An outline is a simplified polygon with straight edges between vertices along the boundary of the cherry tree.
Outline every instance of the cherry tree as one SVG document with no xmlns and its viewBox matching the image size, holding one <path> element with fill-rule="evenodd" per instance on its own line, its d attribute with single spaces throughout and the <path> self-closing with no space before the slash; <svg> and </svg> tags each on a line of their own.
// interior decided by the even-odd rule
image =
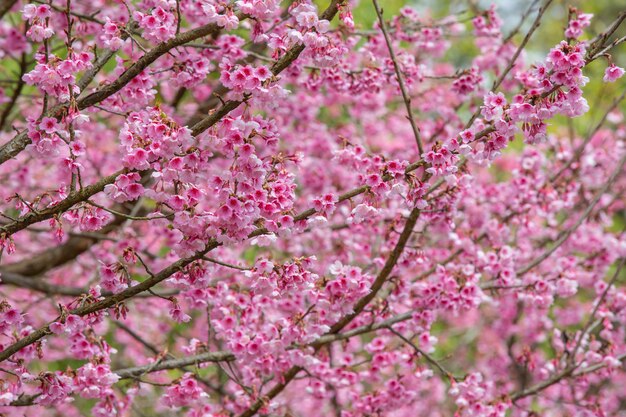
<svg viewBox="0 0 626 417">
<path fill-rule="evenodd" d="M 139 0 L 0 0 L 0 416 L 186 416 L 190 417 L 313 416 L 361 417 L 388 416 L 626 416 L 626 290 L 622 271 L 625 261 L 626 124 L 620 109 L 623 70 L 612 58 L 620 48 L 626 10 L 598 30 L 591 15 L 575 8 L 558 14 L 552 0 L 528 1 L 513 32 L 505 31 L 495 8 L 475 8 L 441 18 L 404 6 L 396 16 L 388 12 L 384 0 Z M 531 60 L 526 52 L 541 24 L 563 26 L 559 43 L 537 46 L 544 58 Z M 604 88 L 591 109 L 583 92 L 593 65 Z M 354 7 L 365 8 L 376 22 L 372 25 L 353 19 Z M 570 120 L 591 112 L 593 124 L 578 128 Z"/>
</svg>

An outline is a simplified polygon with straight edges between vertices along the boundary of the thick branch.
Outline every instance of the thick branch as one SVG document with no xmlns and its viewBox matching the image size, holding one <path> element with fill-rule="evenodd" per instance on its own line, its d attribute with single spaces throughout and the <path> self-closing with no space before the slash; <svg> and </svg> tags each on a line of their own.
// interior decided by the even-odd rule
<svg viewBox="0 0 626 417">
<path fill-rule="evenodd" d="M 235 361 L 235 356 L 231 352 L 223 351 L 217 352 L 209 352 L 183 358 L 173 359 L 167 360 L 154 364 L 122 369 L 113 371 L 123 379 L 137 377 L 147 373 L 170 369 L 175 369 L 197 364 L 211 362 L 220 362 Z"/>
<path fill-rule="evenodd" d="M 363 311 L 363 310 L 376 296 L 378 292 L 382 287 L 393 270 L 405 248 L 420 214 L 420 209 L 414 208 L 411 212 L 406 222 L 403 230 L 394 248 L 387 259 L 383 267 L 370 288 L 370 292 L 359 300 L 355 305 L 352 312 L 344 316 L 336 323 L 332 326 L 328 333 L 333 334 L 338 333 Z"/>
<path fill-rule="evenodd" d="M 2 271 L 0 274 L 0 285 L 10 285 L 22 288 L 25 288 L 51 295 L 56 295 L 76 297 L 80 297 L 88 294 L 88 288 L 83 288 L 52 284 L 48 283 L 48 282 L 23 276 L 15 273 Z M 138 294 L 137 297 L 155 297 L 153 296 L 167 297 L 177 295 L 180 291 L 172 290 L 160 292 L 155 295 L 151 293 L 142 294 Z M 102 291 L 102 296 L 113 296 L 113 293 L 106 291 Z"/>
<path fill-rule="evenodd" d="M 91 237 L 87 236 L 71 236 L 64 244 L 56 246 L 39 253 L 35 254 L 17 262 L 4 265 L 0 268 L 0 273 L 9 272 L 21 275 L 27 277 L 34 277 L 74 259 L 81 254 L 87 251 L 94 243 L 100 240 L 95 236 Z M 109 223 L 99 230 L 99 233 L 105 235 L 116 229 L 119 225 L 123 224 L 125 219 L 121 217 L 117 217 L 110 223 Z"/>
<path fill-rule="evenodd" d="M 113 174 L 103 178 L 94 184 L 89 185 L 71 194 L 66 198 L 58 203 L 40 211 L 34 212 L 30 212 L 15 221 L 0 227 L 0 233 L 10 235 L 31 225 L 42 221 L 50 219 L 56 215 L 66 211 L 78 203 L 86 200 L 92 196 L 104 190 L 105 186 L 114 182 L 118 176 L 127 171 L 124 169 Z"/>
<path fill-rule="evenodd" d="M 69 311 L 68 314 L 74 314 L 80 316 L 85 316 L 114 306 L 149 289 L 168 278 L 172 275 L 191 263 L 202 258 L 205 254 L 219 246 L 218 242 L 212 241 L 207 244 L 206 248 L 190 257 L 181 259 L 174 263 L 142 282 L 119 293 L 96 302 Z M 20 339 L 0 353 L 0 362 L 5 360 L 23 348 L 37 342 L 44 337 L 51 333 L 49 323 L 21 339 Z"/>
</svg>

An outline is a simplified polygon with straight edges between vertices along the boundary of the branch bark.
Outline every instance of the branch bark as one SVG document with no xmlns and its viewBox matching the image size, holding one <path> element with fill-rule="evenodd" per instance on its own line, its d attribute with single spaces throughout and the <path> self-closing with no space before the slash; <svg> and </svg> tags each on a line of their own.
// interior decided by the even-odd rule
<svg viewBox="0 0 626 417">
<path fill-rule="evenodd" d="M 17 0 L 3 0 L 1 1 L 0 2 L 0 19 L 2 19 L 7 12 L 17 3 Z"/>
</svg>

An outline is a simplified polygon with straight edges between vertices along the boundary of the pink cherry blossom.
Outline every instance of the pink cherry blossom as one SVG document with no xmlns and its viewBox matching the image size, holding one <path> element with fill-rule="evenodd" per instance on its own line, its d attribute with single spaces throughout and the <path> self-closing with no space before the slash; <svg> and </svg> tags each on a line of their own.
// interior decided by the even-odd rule
<svg viewBox="0 0 626 417">
<path fill-rule="evenodd" d="M 624 74 L 624 69 L 615 65 L 616 64 L 611 64 L 610 66 L 606 68 L 605 73 L 603 79 L 604 82 L 614 82 L 621 78 Z"/>
</svg>

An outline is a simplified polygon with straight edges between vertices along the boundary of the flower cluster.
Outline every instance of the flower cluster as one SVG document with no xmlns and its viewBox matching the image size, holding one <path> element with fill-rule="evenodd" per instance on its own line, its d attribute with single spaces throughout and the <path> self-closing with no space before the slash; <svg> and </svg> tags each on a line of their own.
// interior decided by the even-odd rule
<svg viewBox="0 0 626 417">
<path fill-rule="evenodd" d="M 576 9 L 572 9 L 570 12 L 570 18 L 567 29 L 565 31 L 565 36 L 570 39 L 576 39 L 580 37 L 583 33 L 584 29 L 590 25 L 593 14 L 582 13 Z"/>
<path fill-rule="evenodd" d="M 501 417 L 505 416 L 509 407 L 506 403 L 496 403 L 495 406 L 489 396 L 490 387 L 481 374 L 474 373 L 467 376 L 465 380 L 454 385 L 450 390 L 450 394 L 457 398 L 455 402 L 460 409 L 459 416 L 480 416 Z"/>
<path fill-rule="evenodd" d="M 37 5 L 33 4 L 26 4 L 22 12 L 22 18 L 29 22 L 30 26 L 27 32 L 28 38 L 35 42 L 39 42 L 52 37 L 55 33 L 54 29 L 49 24 L 49 20 L 52 15 L 52 12 L 50 6 L 46 4 L 41 4 Z"/>
<path fill-rule="evenodd" d="M 107 184 L 104 189 L 105 194 L 114 201 L 119 202 L 123 202 L 133 200 L 135 200 L 143 195 L 145 191 L 143 185 L 140 183 L 141 177 L 138 173 L 134 172 L 127 174 L 122 174 L 118 176 L 113 184 Z"/>
<path fill-rule="evenodd" d="M 208 395 L 201 389 L 191 373 L 186 373 L 180 380 L 178 383 L 168 388 L 162 399 L 164 405 L 174 408 L 186 406 L 204 397 L 208 397 Z"/>
<path fill-rule="evenodd" d="M 270 70 L 264 66 L 260 66 L 255 68 L 248 65 L 244 66 L 236 65 L 237 66 L 223 65 L 221 67 L 221 75 L 220 79 L 223 85 L 231 89 L 236 92 L 243 93 L 249 93 L 261 87 L 265 81 L 271 78 L 272 74 Z"/>
<path fill-rule="evenodd" d="M 175 121 L 169 119 L 158 107 L 154 107 L 130 114 L 124 126 L 120 132 L 119 140 L 121 145 L 126 151 L 124 162 L 126 167 L 137 170 L 147 170 L 153 162 L 164 161 L 174 158 L 177 153 L 184 153 L 193 144 L 189 128 L 179 126 Z"/>
<path fill-rule="evenodd" d="M 614 64 L 611 64 L 606 68 L 605 73 L 603 79 L 604 82 L 614 82 L 621 78 L 624 74 L 625 72 L 623 68 L 619 67 Z"/>
<path fill-rule="evenodd" d="M 29 85 L 34 85 L 42 91 L 62 101 L 68 101 L 70 98 L 70 94 L 78 95 L 81 91 L 76 84 L 76 73 L 90 68 L 92 65 L 93 54 L 86 52 L 71 54 L 67 59 L 61 59 L 53 55 L 48 56 L 42 55 L 38 55 L 37 64 L 34 69 L 23 76 L 23 80 Z"/>
<path fill-rule="evenodd" d="M 114 22 L 108 17 L 106 17 L 105 22 L 103 26 L 103 31 L 99 39 L 103 47 L 107 48 L 113 51 L 117 51 L 122 47 L 124 42 L 122 38 L 122 29 L 119 24 Z"/>
<path fill-rule="evenodd" d="M 151 2 L 156 6 L 148 13 L 144 13 L 136 10 L 133 15 L 134 19 L 144 31 L 143 35 L 145 39 L 154 42 L 164 42 L 174 37 L 176 30 L 176 19 L 174 11 L 171 7 L 172 2 L 164 0 Z"/>
</svg>

